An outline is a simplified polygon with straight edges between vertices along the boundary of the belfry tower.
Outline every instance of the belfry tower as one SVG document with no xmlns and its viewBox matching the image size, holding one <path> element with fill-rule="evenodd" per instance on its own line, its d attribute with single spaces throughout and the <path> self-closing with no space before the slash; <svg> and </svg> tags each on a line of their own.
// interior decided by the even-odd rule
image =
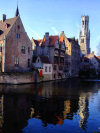
<svg viewBox="0 0 100 133">
<path fill-rule="evenodd" d="M 89 23 L 89 16 L 81 16 L 81 30 L 79 34 L 79 43 L 81 51 L 81 54 L 90 54 L 90 36 Z"/>
</svg>

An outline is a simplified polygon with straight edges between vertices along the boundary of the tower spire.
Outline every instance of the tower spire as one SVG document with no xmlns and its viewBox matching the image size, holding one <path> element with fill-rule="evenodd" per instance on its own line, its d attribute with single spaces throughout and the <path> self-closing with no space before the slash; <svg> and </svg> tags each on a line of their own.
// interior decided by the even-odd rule
<svg viewBox="0 0 100 133">
<path fill-rule="evenodd" d="M 19 13 L 18 4 L 18 0 L 17 3 L 17 7 L 16 11 L 15 16 L 16 17 L 20 15 Z"/>
</svg>

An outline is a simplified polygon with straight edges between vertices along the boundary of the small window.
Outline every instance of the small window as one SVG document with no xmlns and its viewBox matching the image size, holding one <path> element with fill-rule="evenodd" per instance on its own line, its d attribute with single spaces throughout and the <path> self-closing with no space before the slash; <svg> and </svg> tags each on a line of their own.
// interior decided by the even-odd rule
<svg viewBox="0 0 100 133">
<path fill-rule="evenodd" d="M 81 43 L 84 43 L 84 39 L 81 39 Z"/>
<path fill-rule="evenodd" d="M 84 25 L 84 21 L 82 21 L 82 25 Z"/>
<path fill-rule="evenodd" d="M 14 62 L 15 66 L 17 66 L 18 68 L 19 64 L 19 58 L 17 57 L 15 57 Z"/>
<path fill-rule="evenodd" d="M 39 58 L 38 61 L 39 63 Z"/>
<path fill-rule="evenodd" d="M 18 30 L 20 29 L 20 25 L 17 26 Z"/>
<path fill-rule="evenodd" d="M 30 55 L 30 47 L 28 47 L 28 52 Z"/>
<path fill-rule="evenodd" d="M 68 50 L 68 47 L 66 47 L 66 50 Z"/>
<path fill-rule="evenodd" d="M 25 46 L 22 46 L 21 49 L 21 53 L 24 54 L 25 54 Z"/>
<path fill-rule="evenodd" d="M 49 67 L 49 72 L 51 72 L 51 67 Z"/>
<path fill-rule="evenodd" d="M 47 72 L 47 65 L 45 68 L 45 72 Z"/>
<path fill-rule="evenodd" d="M 2 44 L 0 44 L 0 52 L 2 52 Z"/>
<path fill-rule="evenodd" d="M 30 59 L 28 59 L 28 67 L 30 67 Z"/>
<path fill-rule="evenodd" d="M 20 34 L 16 34 L 16 38 L 19 39 L 20 38 Z"/>
</svg>

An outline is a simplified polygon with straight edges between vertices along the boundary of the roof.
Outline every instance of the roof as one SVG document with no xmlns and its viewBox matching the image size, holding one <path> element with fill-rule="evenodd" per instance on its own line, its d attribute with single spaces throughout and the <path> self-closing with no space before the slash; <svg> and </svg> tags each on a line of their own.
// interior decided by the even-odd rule
<svg viewBox="0 0 100 133">
<path fill-rule="evenodd" d="M 42 63 L 49 64 L 50 64 L 49 58 L 45 56 L 40 56 L 40 58 L 42 62 Z"/>
<path fill-rule="evenodd" d="M 36 45 L 36 46 L 40 46 L 41 45 L 43 40 L 41 39 L 39 40 L 34 40 L 34 41 Z"/>
<path fill-rule="evenodd" d="M 55 43 L 56 45 L 56 43 L 58 36 L 49 36 L 49 43 L 52 47 Z"/>
<path fill-rule="evenodd" d="M 60 36 L 59 39 L 60 44 L 62 44 L 63 43 L 64 37 L 62 36 Z"/>
<path fill-rule="evenodd" d="M 0 24 L 0 40 L 2 40 L 9 32 L 13 25 L 17 19 L 19 17 L 15 17 L 13 18 L 7 19 L 3 22 L 1 19 Z"/>
<path fill-rule="evenodd" d="M 49 58 L 45 56 L 33 56 L 33 58 L 32 62 L 35 63 L 38 57 L 40 57 L 42 63 L 49 64 L 50 64 Z"/>
<path fill-rule="evenodd" d="M 67 38 L 69 42 L 75 41 L 75 38 Z"/>
<path fill-rule="evenodd" d="M 34 41 L 37 47 L 38 46 L 42 46 L 40 45 L 45 46 L 45 44 L 46 38 L 44 37 L 43 39 L 37 40 L 34 39 Z M 49 45 L 52 46 L 55 44 L 56 44 L 57 38 L 59 36 L 49 36 Z"/>
<path fill-rule="evenodd" d="M 96 56 L 97 57 L 100 61 L 100 56 Z"/>
<path fill-rule="evenodd" d="M 100 63 L 100 58 L 98 58 L 98 56 L 94 56 L 96 60 Z M 100 57 L 100 56 L 99 56 L 99 57 Z"/>
</svg>

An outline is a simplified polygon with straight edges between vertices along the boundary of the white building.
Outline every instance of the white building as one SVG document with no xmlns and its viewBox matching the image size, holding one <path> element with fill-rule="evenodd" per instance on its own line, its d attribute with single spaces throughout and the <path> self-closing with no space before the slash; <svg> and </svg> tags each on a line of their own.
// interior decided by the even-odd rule
<svg viewBox="0 0 100 133">
<path fill-rule="evenodd" d="M 53 67 L 51 63 L 50 65 L 50 62 L 48 58 L 49 57 L 42 56 L 38 57 L 40 56 L 36 57 L 34 55 L 33 60 L 33 68 L 38 69 L 40 73 L 42 73 L 43 77 L 43 81 L 48 81 L 53 79 Z M 41 71 L 42 72 L 40 72 L 40 71 Z"/>
</svg>

